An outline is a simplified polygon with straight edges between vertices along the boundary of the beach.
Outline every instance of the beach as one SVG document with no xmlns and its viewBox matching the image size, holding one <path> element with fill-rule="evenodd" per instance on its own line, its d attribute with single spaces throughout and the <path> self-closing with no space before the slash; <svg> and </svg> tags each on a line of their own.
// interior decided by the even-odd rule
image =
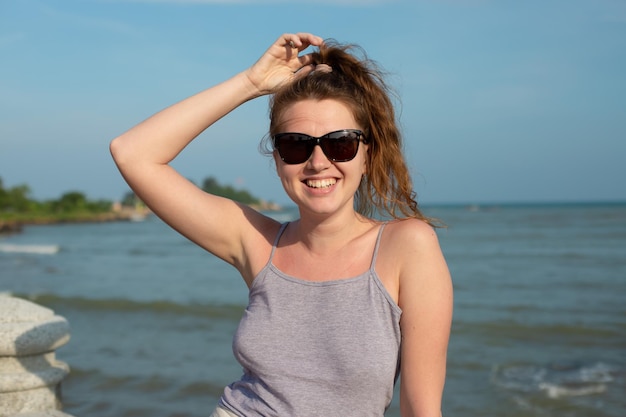
<svg viewBox="0 0 626 417">
<path fill-rule="evenodd" d="M 626 204 L 494 204 L 474 205 L 425 206 L 426 214 L 442 219 L 448 225 L 437 232 L 453 278 L 455 293 L 455 311 L 448 357 L 448 373 L 443 405 L 443 416 L 572 417 L 624 417 L 626 410 Z M 145 221 L 24 226 L 22 233 L 0 237 L 0 291 L 32 300 L 67 318 L 71 327 L 71 342 L 57 351 L 57 357 L 70 365 L 71 373 L 63 383 L 64 410 L 77 417 L 206 416 L 212 411 L 224 387 L 242 374 L 231 352 L 231 338 L 247 302 L 247 290 L 237 271 L 187 241 L 151 215 Z M 59 248 L 51 253 L 19 252 L 19 247 Z M 295 217 L 293 208 L 271 214 L 284 221 Z M 399 417 L 397 393 L 386 416 Z M 18 250 L 2 251 L 2 245 Z"/>
</svg>

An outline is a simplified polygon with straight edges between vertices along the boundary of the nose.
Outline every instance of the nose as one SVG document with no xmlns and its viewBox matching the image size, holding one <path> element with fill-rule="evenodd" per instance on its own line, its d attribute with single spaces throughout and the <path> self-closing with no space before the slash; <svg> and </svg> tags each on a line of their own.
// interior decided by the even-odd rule
<svg viewBox="0 0 626 417">
<path fill-rule="evenodd" d="M 328 167 L 331 163 L 329 159 L 326 156 L 321 148 L 319 144 L 315 146 L 311 155 L 306 164 L 311 168 L 316 171 L 320 171 Z"/>
</svg>

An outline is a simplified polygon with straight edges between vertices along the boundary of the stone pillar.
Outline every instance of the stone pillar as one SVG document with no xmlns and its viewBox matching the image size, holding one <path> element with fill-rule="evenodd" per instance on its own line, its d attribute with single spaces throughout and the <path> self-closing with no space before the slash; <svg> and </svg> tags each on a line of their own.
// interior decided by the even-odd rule
<svg viewBox="0 0 626 417">
<path fill-rule="evenodd" d="M 0 417 L 14 416 L 24 413 L 36 415 L 62 415 L 54 410 L 62 409 L 60 383 L 69 372 L 69 367 L 63 362 L 56 360 L 54 351 L 69 341 L 69 325 L 65 318 L 55 315 L 53 311 L 26 300 L 4 295 L 0 297 Z"/>
</svg>

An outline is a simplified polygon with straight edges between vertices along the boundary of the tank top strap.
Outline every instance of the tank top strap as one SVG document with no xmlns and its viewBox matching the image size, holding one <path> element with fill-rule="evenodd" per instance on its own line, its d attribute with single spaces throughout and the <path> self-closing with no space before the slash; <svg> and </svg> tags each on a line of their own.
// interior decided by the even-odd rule
<svg viewBox="0 0 626 417">
<path fill-rule="evenodd" d="M 370 268 L 372 271 L 375 267 L 377 256 L 380 244 L 381 237 L 384 229 L 387 223 L 388 222 L 383 222 L 380 227 L 377 237 L 374 250 L 373 253 Z"/>
<path fill-rule="evenodd" d="M 286 228 L 290 222 L 284 222 L 286 223 L 282 223 L 280 228 L 274 240 L 269 260 L 270 264 L 272 262 L 274 254 L 281 236 Z"/>
</svg>

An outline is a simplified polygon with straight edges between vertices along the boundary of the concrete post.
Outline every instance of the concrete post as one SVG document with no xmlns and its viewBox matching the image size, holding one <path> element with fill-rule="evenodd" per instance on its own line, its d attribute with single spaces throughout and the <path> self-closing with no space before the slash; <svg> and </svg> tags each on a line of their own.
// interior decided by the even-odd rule
<svg viewBox="0 0 626 417">
<path fill-rule="evenodd" d="M 56 360 L 54 351 L 68 342 L 70 336 L 68 323 L 65 318 L 55 315 L 53 311 L 26 300 L 4 295 L 0 299 L 0 417 L 16 416 L 21 414 L 36 415 L 66 415 L 57 411 L 62 409 L 60 383 L 69 372 L 69 367 L 63 362 Z"/>
</svg>

